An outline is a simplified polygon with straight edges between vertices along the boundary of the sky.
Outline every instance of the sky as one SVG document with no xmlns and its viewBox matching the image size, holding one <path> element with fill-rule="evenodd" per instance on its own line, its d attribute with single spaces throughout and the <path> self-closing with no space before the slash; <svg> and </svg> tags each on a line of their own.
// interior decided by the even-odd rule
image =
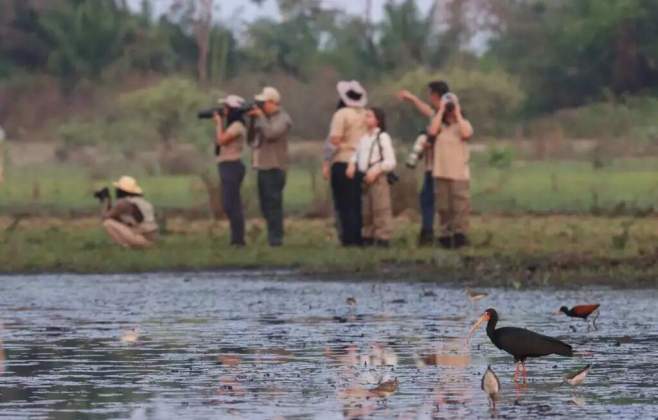
<svg viewBox="0 0 658 420">
<path fill-rule="evenodd" d="M 261 17 L 266 17 L 279 16 L 279 13 L 276 0 L 266 0 L 262 6 L 258 6 L 247 0 L 218 0 L 219 10 L 219 17 L 221 21 L 230 23 L 232 25 L 248 22 Z M 365 14 L 366 0 L 321 0 L 323 6 L 329 8 L 334 8 L 346 11 L 352 14 Z M 372 17 L 374 21 L 380 20 L 383 14 L 383 7 L 387 0 L 372 0 Z M 426 13 L 431 7 L 433 0 L 415 0 L 422 13 Z M 152 0 L 157 10 L 160 11 L 166 10 L 172 0 Z M 142 0 L 127 0 L 129 4 L 137 9 Z"/>
</svg>

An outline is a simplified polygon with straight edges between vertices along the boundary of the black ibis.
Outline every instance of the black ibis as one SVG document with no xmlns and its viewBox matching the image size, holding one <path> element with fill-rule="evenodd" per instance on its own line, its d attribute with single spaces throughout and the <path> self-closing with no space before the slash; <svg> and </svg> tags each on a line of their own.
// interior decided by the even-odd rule
<svg viewBox="0 0 658 420">
<path fill-rule="evenodd" d="M 570 309 L 566 306 L 562 306 L 557 312 L 556 314 L 563 313 L 569 317 L 580 318 L 588 322 L 588 328 L 589 324 L 588 317 L 593 314 L 594 314 L 592 325 L 596 330 L 596 320 L 598 319 L 599 311 L 600 304 L 585 304 L 583 305 L 576 305 Z"/>
<path fill-rule="evenodd" d="M 564 377 L 564 381 L 572 386 L 576 386 L 582 384 L 585 380 L 588 373 L 591 368 L 591 364 L 589 364 L 583 368 L 576 371 L 568 374 Z"/>
<path fill-rule="evenodd" d="M 482 378 L 481 383 L 481 387 L 483 391 L 487 394 L 492 404 L 492 407 L 495 411 L 495 402 L 501 388 L 500 382 L 497 376 L 489 364 Z"/>
<path fill-rule="evenodd" d="M 525 360 L 529 357 L 539 357 L 554 354 L 571 357 L 575 354 L 571 346 L 555 338 L 547 336 L 525 329 L 514 327 L 504 327 L 496 329 L 496 325 L 498 321 L 498 315 L 495 309 L 489 308 L 483 314 L 473 326 L 469 333 L 469 338 L 484 321 L 488 321 L 486 329 L 487 334 L 494 345 L 500 349 L 505 351 L 513 356 L 516 363 L 514 378 L 514 382 L 517 382 L 519 368 L 519 364 L 521 365 L 524 382 L 527 380 L 527 372 L 525 366 Z"/>
</svg>

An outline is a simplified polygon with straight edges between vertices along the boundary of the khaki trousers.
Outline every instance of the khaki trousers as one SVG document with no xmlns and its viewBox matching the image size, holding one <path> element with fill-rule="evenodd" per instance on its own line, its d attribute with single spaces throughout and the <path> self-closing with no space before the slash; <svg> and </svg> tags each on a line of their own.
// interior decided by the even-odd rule
<svg viewBox="0 0 658 420">
<path fill-rule="evenodd" d="M 450 236 L 456 233 L 467 234 L 469 227 L 470 201 L 470 181 L 454 180 L 443 178 L 435 178 L 434 183 L 435 201 L 437 204 L 437 210 L 439 218 L 441 236 Z"/>
<path fill-rule="evenodd" d="M 362 198 L 362 208 L 363 222 L 362 235 L 364 238 L 387 241 L 391 239 L 392 233 L 392 215 L 390 186 L 388 183 L 386 175 L 382 173 L 373 184 L 368 185 L 364 183 Z"/>
<path fill-rule="evenodd" d="M 126 248 L 146 248 L 154 245 L 153 238 L 148 238 L 144 235 L 135 231 L 130 227 L 113 219 L 107 219 L 103 221 L 103 225 L 107 233 L 114 242 Z"/>
</svg>

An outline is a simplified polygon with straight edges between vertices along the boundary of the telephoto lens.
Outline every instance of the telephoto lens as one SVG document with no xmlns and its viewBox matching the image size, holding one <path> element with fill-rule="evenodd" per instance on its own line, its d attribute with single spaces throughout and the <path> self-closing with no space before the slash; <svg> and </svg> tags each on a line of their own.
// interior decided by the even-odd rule
<svg viewBox="0 0 658 420">
<path fill-rule="evenodd" d="M 428 136 L 425 134 L 420 134 L 417 138 L 413 145 L 412 150 L 409 155 L 406 161 L 406 166 L 411 169 L 415 168 L 419 160 L 422 156 L 424 152 L 425 146 L 428 140 Z"/>
</svg>

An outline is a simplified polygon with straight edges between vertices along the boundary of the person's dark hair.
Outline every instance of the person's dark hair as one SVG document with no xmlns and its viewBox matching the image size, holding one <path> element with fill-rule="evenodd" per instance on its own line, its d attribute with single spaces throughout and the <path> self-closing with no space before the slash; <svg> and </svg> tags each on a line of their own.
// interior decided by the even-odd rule
<svg viewBox="0 0 658 420">
<path fill-rule="evenodd" d="M 116 198 L 119 199 L 129 197 L 141 197 L 142 195 L 140 194 L 130 193 L 123 190 L 119 188 L 116 188 L 115 191 Z"/>
<path fill-rule="evenodd" d="M 226 118 L 226 127 L 228 127 L 233 123 L 237 121 L 242 122 L 240 123 L 245 124 L 244 117 L 244 111 L 237 108 L 233 108 L 227 106 L 228 110 Z"/>
<path fill-rule="evenodd" d="M 339 99 L 336 108 L 336 110 L 339 110 L 346 107 L 347 106 L 343 100 L 341 99 Z"/>
<path fill-rule="evenodd" d="M 363 94 L 355 91 L 353 90 L 348 90 L 345 95 L 349 98 L 355 101 L 356 101 L 360 100 L 363 96 Z"/>
<path fill-rule="evenodd" d="M 432 81 L 427 85 L 430 91 L 440 97 L 444 95 L 450 91 L 450 90 L 449 86 L 447 82 L 440 80 L 436 80 L 438 81 Z"/>
<path fill-rule="evenodd" d="M 381 132 L 385 132 L 387 130 L 386 123 L 386 115 L 384 111 L 380 108 L 376 107 L 371 107 L 369 108 L 373 113 L 378 123 L 378 127 L 379 127 Z"/>
</svg>

